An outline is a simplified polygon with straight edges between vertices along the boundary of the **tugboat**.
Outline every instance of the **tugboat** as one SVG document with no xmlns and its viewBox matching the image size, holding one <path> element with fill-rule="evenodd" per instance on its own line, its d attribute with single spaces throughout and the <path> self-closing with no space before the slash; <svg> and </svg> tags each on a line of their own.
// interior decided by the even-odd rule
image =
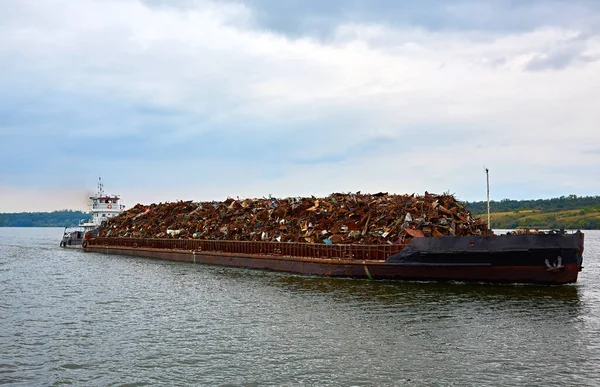
<svg viewBox="0 0 600 387">
<path fill-rule="evenodd" d="M 89 198 L 92 200 L 90 211 L 91 219 L 82 220 L 75 229 L 70 229 L 65 227 L 64 233 L 60 243 L 60 247 L 70 247 L 81 248 L 87 246 L 87 240 L 91 238 L 95 238 L 98 234 L 100 226 L 106 221 L 111 218 L 117 216 L 125 210 L 125 206 L 121 204 L 119 195 L 111 194 L 105 194 L 103 183 L 99 177 L 96 195 Z"/>
</svg>

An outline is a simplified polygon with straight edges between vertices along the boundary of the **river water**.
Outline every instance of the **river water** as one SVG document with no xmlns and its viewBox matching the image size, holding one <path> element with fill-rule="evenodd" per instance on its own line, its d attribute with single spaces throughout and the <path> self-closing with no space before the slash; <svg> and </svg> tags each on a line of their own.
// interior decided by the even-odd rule
<svg viewBox="0 0 600 387">
<path fill-rule="evenodd" d="M 554 287 L 539 286 L 375 281 L 323 278 L 88 253 L 59 248 L 61 228 L 0 228 L 0 385 L 178 385 L 235 386 L 334 385 L 338 386 L 409 385 L 526 385 L 530 386 L 599 385 L 600 371 L 600 231 L 586 231 L 584 267 L 577 284 Z"/>
</svg>

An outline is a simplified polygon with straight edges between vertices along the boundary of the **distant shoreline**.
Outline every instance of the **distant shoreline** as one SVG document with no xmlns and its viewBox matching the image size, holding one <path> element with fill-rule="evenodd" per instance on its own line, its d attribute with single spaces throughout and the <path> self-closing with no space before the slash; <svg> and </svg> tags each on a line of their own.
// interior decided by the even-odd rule
<svg viewBox="0 0 600 387">
<path fill-rule="evenodd" d="M 10 213 L 0 213 L 0 227 L 73 227 L 78 225 L 81 220 L 90 218 L 89 214 L 81 211 L 65 210 L 59 210 L 61 211 L 45 212 L 32 212 Z"/>
<path fill-rule="evenodd" d="M 539 228 L 544 229 L 574 229 L 589 230 L 600 229 L 600 196 L 591 196 L 579 197 L 575 195 L 571 195 L 550 199 L 524 200 L 512 200 L 490 201 L 491 215 L 491 224 L 493 229 Z M 487 201 L 467 203 L 468 208 L 474 216 L 487 221 Z"/>
</svg>

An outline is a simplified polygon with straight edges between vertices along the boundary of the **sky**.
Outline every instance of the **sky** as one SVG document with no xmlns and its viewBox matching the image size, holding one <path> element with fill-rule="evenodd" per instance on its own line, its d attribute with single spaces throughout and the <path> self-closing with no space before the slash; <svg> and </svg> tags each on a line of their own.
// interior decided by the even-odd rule
<svg viewBox="0 0 600 387">
<path fill-rule="evenodd" d="M 217 200 L 273 196 L 325 196 L 333 192 L 452 193 L 462 201 L 486 200 L 485 167 L 489 168 L 491 199 L 600 195 L 600 1 L 541 1 L 253 0 L 2 0 L 0 6 L 0 212 L 43 211 L 85 208 L 100 175 L 108 193 L 120 194 L 125 206 L 182 200 Z"/>
</svg>

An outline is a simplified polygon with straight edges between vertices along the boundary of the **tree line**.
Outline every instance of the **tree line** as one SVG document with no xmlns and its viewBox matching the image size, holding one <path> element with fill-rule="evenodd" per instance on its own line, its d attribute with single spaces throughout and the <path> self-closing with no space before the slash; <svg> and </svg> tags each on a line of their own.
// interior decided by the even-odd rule
<svg viewBox="0 0 600 387">
<path fill-rule="evenodd" d="M 66 210 L 59 210 L 61 211 L 47 212 L 34 212 L 12 213 L 0 213 L 0 227 L 72 227 L 78 225 L 81 219 L 90 219 L 89 214 L 80 211 Z"/>
<path fill-rule="evenodd" d="M 490 201 L 491 222 L 492 228 L 511 229 L 526 227 L 530 228 L 555 229 L 561 228 L 574 229 L 600 229 L 600 196 L 591 196 L 579 197 L 575 195 L 549 199 L 525 200 L 512 200 Z M 487 201 L 467 203 L 467 208 L 477 217 L 486 221 Z"/>
<path fill-rule="evenodd" d="M 503 199 L 499 201 L 490 200 L 490 211 L 495 213 L 502 212 L 511 212 L 525 210 L 537 210 L 543 212 L 554 212 L 580 209 L 586 207 L 600 206 L 600 196 L 584 196 L 580 197 L 576 195 L 572 194 L 571 195 L 548 199 L 522 200 Z M 487 213 L 487 201 L 478 201 L 476 202 L 467 202 L 467 207 L 473 215 L 478 215 Z"/>
</svg>

